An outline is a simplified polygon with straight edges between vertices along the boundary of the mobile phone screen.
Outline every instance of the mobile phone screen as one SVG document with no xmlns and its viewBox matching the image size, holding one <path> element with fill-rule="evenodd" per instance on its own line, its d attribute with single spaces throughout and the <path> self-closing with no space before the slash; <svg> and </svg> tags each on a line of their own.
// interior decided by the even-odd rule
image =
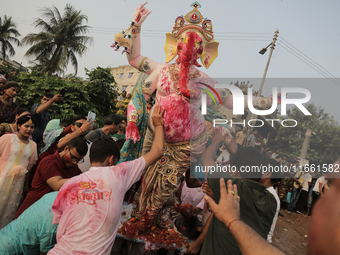
<svg viewBox="0 0 340 255">
<path fill-rule="evenodd" d="M 94 112 L 90 111 L 88 113 L 87 119 L 88 121 L 92 121 L 95 120 L 96 116 L 96 114 Z M 92 125 L 94 125 L 93 123 Z"/>
<path fill-rule="evenodd" d="M 65 89 L 64 89 L 62 89 L 59 94 L 61 94 L 64 98 L 66 91 Z"/>
</svg>

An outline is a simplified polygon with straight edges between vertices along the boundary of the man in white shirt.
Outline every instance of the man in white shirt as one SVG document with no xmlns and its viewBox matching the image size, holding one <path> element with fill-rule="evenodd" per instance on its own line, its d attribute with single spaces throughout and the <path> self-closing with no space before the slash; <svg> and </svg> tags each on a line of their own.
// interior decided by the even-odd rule
<svg viewBox="0 0 340 255">
<path fill-rule="evenodd" d="M 322 174 L 321 177 L 319 177 L 315 183 L 312 193 L 312 211 L 313 213 L 313 207 L 317 201 L 321 196 L 323 193 L 323 191 L 322 190 L 326 183 L 326 174 Z"/>
<path fill-rule="evenodd" d="M 269 172 L 264 174 L 260 181 L 260 183 L 267 187 L 266 189 L 273 195 L 276 201 L 276 210 L 272 223 L 271 228 L 267 236 L 267 239 L 268 243 L 272 243 L 272 237 L 273 237 L 276 224 L 280 210 L 280 199 L 276 191 L 273 186 L 278 180 L 277 178 L 281 175 L 280 174 L 275 172 Z M 276 160 L 272 159 L 268 159 L 268 164 L 274 167 L 280 167 L 280 165 Z"/>
<path fill-rule="evenodd" d="M 303 209 L 307 202 L 308 198 L 309 186 L 311 185 L 312 177 L 306 169 L 305 170 L 305 176 L 303 184 L 300 195 L 299 199 L 296 206 L 297 208 L 297 213 L 303 214 L 302 213 Z"/>
<path fill-rule="evenodd" d="M 120 216 L 125 193 L 136 182 L 141 178 L 143 170 L 159 159 L 163 154 L 164 139 L 162 111 L 156 106 L 152 117 L 155 128 L 155 138 L 150 152 L 135 160 L 121 163 L 116 166 L 112 166 L 118 162 L 120 154 L 118 145 L 111 138 L 105 137 L 95 140 L 92 144 L 90 153 L 91 167 L 89 171 L 67 181 L 59 192 L 52 207 L 53 216 L 53 224 L 59 223 L 57 234 L 57 245 L 47 254 L 110 254 L 111 249 L 117 234 Z"/>
</svg>

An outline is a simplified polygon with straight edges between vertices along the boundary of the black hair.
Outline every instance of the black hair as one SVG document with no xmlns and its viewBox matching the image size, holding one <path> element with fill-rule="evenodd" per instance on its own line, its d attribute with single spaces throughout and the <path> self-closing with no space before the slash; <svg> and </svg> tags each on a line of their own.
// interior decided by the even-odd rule
<svg viewBox="0 0 340 255">
<path fill-rule="evenodd" d="M 50 92 L 45 92 L 43 96 L 47 97 L 48 98 L 53 98 L 54 96 L 54 94 Z"/>
<path fill-rule="evenodd" d="M 119 159 L 120 157 L 120 149 L 118 143 L 113 140 L 112 138 L 108 137 L 101 137 L 99 138 L 94 140 L 91 146 L 90 153 L 90 163 L 97 162 L 103 163 L 106 159 L 108 157 L 113 155 L 114 157 Z"/>
<path fill-rule="evenodd" d="M 127 117 L 122 115 L 118 115 L 120 116 L 122 121 L 124 120 L 127 124 Z"/>
<path fill-rule="evenodd" d="M 119 125 L 122 121 L 122 117 L 118 115 L 112 114 L 111 114 L 107 116 L 104 121 L 104 125 L 112 125 L 114 123 L 115 125 Z"/>
<path fill-rule="evenodd" d="M 3 87 L 3 90 L 10 89 L 8 88 L 15 87 L 19 89 L 19 93 L 21 89 L 21 88 L 19 84 L 17 82 L 11 81 L 7 81 Z"/>
<path fill-rule="evenodd" d="M 83 139 L 79 137 L 74 137 L 68 142 L 67 146 L 68 146 L 70 150 L 74 148 L 75 148 L 79 155 L 84 156 L 86 155 L 88 151 L 88 147 L 87 144 L 84 139 Z"/>
<path fill-rule="evenodd" d="M 18 108 L 16 115 L 18 115 L 18 116 L 25 112 L 31 112 L 26 108 Z"/>
<path fill-rule="evenodd" d="M 249 169 L 251 170 L 256 168 L 258 169 L 264 165 L 265 163 L 266 165 L 267 160 L 264 154 L 260 153 L 256 148 L 252 147 L 242 147 L 231 157 L 230 161 L 230 165 L 235 166 L 239 170 L 241 170 L 241 167 L 245 169 Z M 261 171 L 257 171 L 256 170 L 252 171 L 246 171 L 240 172 L 241 177 L 244 178 L 250 179 L 255 181 L 259 181 L 262 176 L 262 175 Z"/>
<path fill-rule="evenodd" d="M 72 121 L 72 124 L 75 125 L 75 122 L 82 119 L 86 120 L 87 118 L 87 117 L 83 115 L 79 115 L 75 117 L 74 117 Z"/>
<path fill-rule="evenodd" d="M 124 139 L 118 139 L 116 142 L 117 146 L 118 144 L 119 150 L 121 150 L 126 140 Z"/>
<path fill-rule="evenodd" d="M 36 125 L 36 120 L 31 114 L 27 114 L 25 115 L 24 115 L 19 118 L 18 118 L 17 122 L 18 130 L 20 129 L 20 126 L 24 124 L 30 120 L 31 120 L 34 125 Z"/>
<path fill-rule="evenodd" d="M 270 179 L 271 177 L 271 180 L 272 184 L 277 183 L 281 177 L 281 166 L 279 162 L 272 158 L 267 158 L 267 165 L 271 165 L 269 166 L 273 167 L 271 173 L 272 173 Z"/>
</svg>

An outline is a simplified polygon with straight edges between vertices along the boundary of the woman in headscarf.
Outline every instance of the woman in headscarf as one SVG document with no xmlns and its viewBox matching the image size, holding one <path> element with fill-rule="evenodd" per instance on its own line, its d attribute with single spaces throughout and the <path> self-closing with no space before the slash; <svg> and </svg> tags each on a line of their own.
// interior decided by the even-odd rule
<svg viewBox="0 0 340 255">
<path fill-rule="evenodd" d="M 63 132 L 64 128 L 61 124 L 60 121 L 60 119 L 52 119 L 54 120 L 50 120 L 47 125 L 43 134 L 43 141 L 45 146 L 41 149 L 40 154 L 41 154 L 48 150 L 50 147 L 60 135 Z"/>
</svg>

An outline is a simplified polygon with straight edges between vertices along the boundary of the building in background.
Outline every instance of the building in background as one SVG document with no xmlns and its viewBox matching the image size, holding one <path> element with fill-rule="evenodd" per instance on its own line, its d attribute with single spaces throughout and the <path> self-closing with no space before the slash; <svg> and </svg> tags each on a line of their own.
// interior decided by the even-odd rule
<svg viewBox="0 0 340 255">
<path fill-rule="evenodd" d="M 4 59 L 2 51 L 0 51 L 0 65 L 4 65 L 6 64 L 12 68 L 11 72 L 12 71 L 23 71 L 27 72 L 29 70 L 25 67 L 21 65 L 23 64 L 17 62 L 17 61 L 9 59 L 8 55 L 6 53 L 6 58 Z"/>
<path fill-rule="evenodd" d="M 134 88 L 138 85 L 142 83 L 148 76 L 148 75 L 140 71 L 129 65 L 122 65 L 124 66 L 120 66 L 113 68 L 111 68 L 111 73 L 113 76 L 117 84 L 119 94 L 120 93 L 124 91 L 133 94 Z"/>
</svg>

